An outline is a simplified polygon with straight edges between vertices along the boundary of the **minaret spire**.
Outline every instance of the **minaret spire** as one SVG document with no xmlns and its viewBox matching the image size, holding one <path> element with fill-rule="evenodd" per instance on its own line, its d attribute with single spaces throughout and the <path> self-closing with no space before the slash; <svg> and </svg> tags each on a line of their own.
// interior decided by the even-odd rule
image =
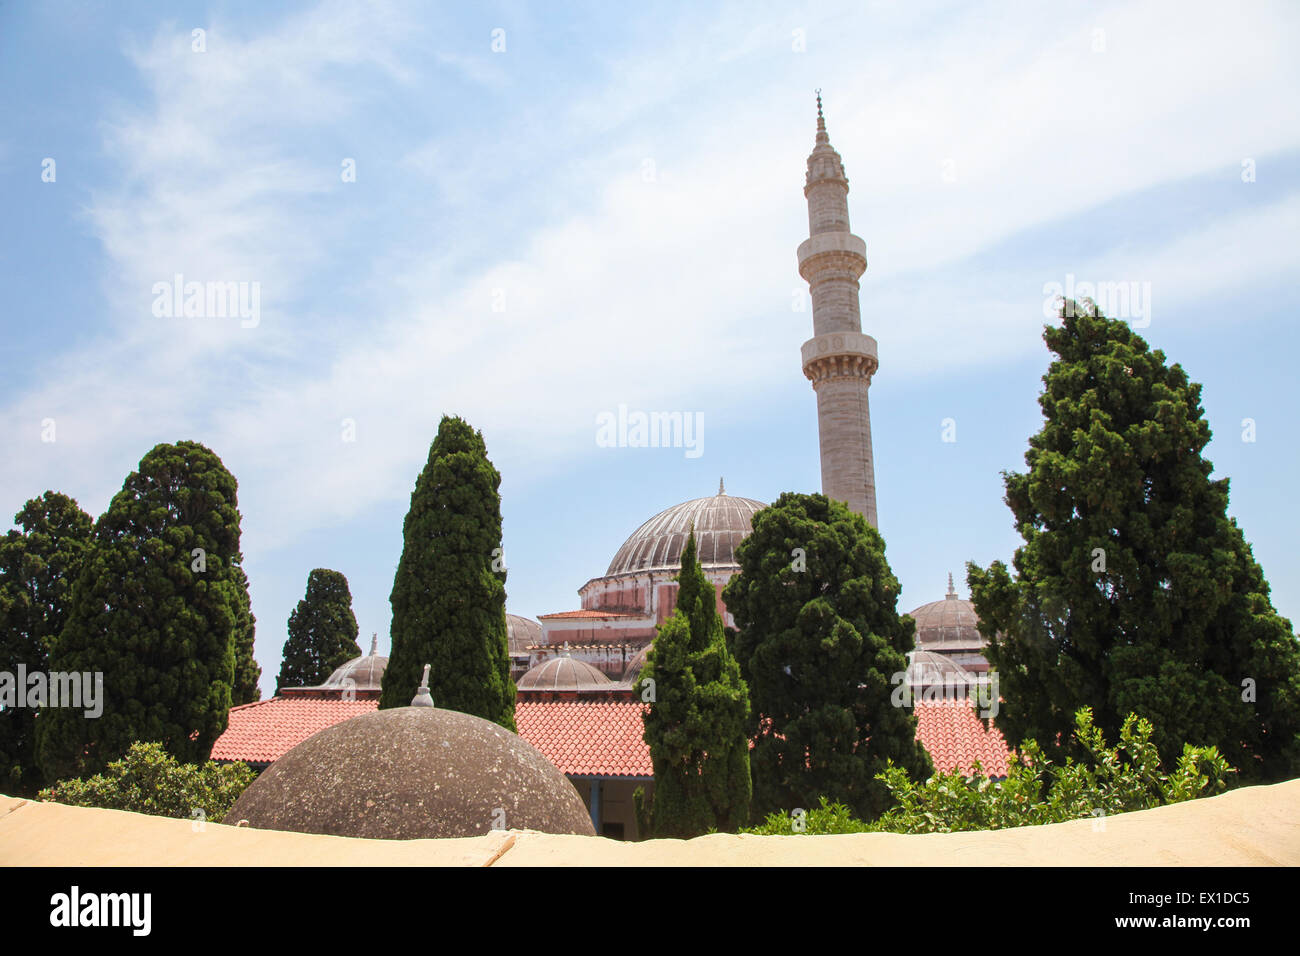
<svg viewBox="0 0 1300 956">
<path fill-rule="evenodd" d="M 840 155 L 828 142 L 820 88 L 817 92 L 818 120 L 815 146 L 808 158 L 804 193 L 808 203 L 810 237 L 798 247 L 799 274 L 809 283 L 813 306 L 814 337 L 801 347 L 803 368 L 817 395 L 823 493 L 832 499 L 845 501 L 874 527 L 877 518 L 868 390 L 878 364 L 876 340 L 862 333 L 859 300 L 859 279 L 867 267 L 865 243 L 850 231 L 847 201 L 848 181 Z"/>
</svg>

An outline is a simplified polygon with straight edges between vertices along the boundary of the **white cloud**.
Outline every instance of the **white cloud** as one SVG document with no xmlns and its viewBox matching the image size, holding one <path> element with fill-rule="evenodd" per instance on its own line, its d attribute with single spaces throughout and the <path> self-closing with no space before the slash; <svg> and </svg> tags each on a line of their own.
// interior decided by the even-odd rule
<svg viewBox="0 0 1300 956">
<path fill-rule="evenodd" d="M 419 95 L 423 51 L 401 6 L 387 19 L 331 3 L 248 39 L 213 23 L 206 55 L 189 53 L 188 33 L 163 31 L 133 57 L 153 99 L 119 111 L 105 128 L 105 147 L 123 174 L 95 197 L 89 215 L 112 266 L 105 292 L 110 323 L 57 354 L 40 389 L 10 400 L 8 441 L 23 451 L 3 471 L 4 494 L 15 501 L 48 484 L 95 489 L 87 506 L 101 509 L 127 469 L 154 443 L 192 437 L 214 446 L 240 478 L 248 549 L 276 547 L 307 530 L 407 494 L 442 411 L 463 414 L 486 432 L 497 464 L 536 476 L 576 468 L 594 450 L 595 413 L 618 405 L 728 413 L 752 402 L 774 378 L 797 375 L 798 346 L 811 332 L 811 313 L 791 312 L 796 246 L 807 228 L 801 192 L 804 159 L 812 143 L 811 95 L 791 77 L 816 67 L 825 73 L 830 131 L 850 170 L 854 229 L 866 238 L 872 262 L 862 312 L 892 373 L 926 376 L 1039 348 L 1041 275 L 972 276 L 956 267 L 966 258 L 1020 232 L 1158 184 L 1295 148 L 1300 131 L 1277 121 L 1265 91 L 1296 88 L 1297 68 L 1281 40 L 1296 17 L 1288 7 L 1257 8 L 1251 21 L 1165 3 L 1070 9 L 1031 10 L 993 24 L 977 13 L 900 44 L 871 35 L 868 56 L 812 58 L 853 38 L 833 22 L 807 18 L 810 53 L 791 54 L 785 18 L 736 33 L 723 21 L 672 24 L 643 50 L 617 50 L 619 81 L 602 78 L 543 122 L 521 122 L 508 156 L 486 142 L 466 154 L 460 132 L 400 146 L 398 163 L 437 180 L 442 190 L 408 200 L 412 217 L 445 198 L 458 210 L 478 168 L 499 181 L 505 169 L 525 168 L 523 190 L 539 195 L 569 179 L 529 158 L 571 141 L 589 181 L 566 217 L 509 223 L 512 253 L 459 272 L 447 264 L 456 247 L 489 248 L 504 224 L 461 217 L 414 249 L 405 230 L 400 245 L 339 196 L 338 158 L 303 151 L 301 140 L 361 125 L 372 102 Z M 1127 261 L 1188 294 L 1292 267 L 1265 241 L 1223 258 L 1224 239 L 1294 235 L 1295 201 L 1207 224 L 1201 235 L 1163 237 L 1134 258 L 1117 259 L 1102 236 L 1092 269 L 1125 271 Z M 191 278 L 260 280 L 265 314 L 257 330 L 149 316 L 150 286 L 179 272 Z M 486 54 L 439 56 L 492 89 L 500 82 Z M 61 420 L 58 451 L 37 444 L 34 423 L 49 414 Z M 1091 52 L 1093 24 L 1106 29 L 1107 52 Z M 357 421 L 358 442 L 341 442 L 341 419 Z M 368 241 L 361 262 L 348 238 L 364 227 Z M 642 181 L 642 158 L 655 158 L 656 182 Z M 945 158 L 953 158 L 956 183 L 940 179 Z M 696 91 L 708 91 L 698 110 L 682 109 Z M 943 282 L 924 281 L 946 264 Z M 491 311 L 501 289 L 506 311 Z"/>
</svg>

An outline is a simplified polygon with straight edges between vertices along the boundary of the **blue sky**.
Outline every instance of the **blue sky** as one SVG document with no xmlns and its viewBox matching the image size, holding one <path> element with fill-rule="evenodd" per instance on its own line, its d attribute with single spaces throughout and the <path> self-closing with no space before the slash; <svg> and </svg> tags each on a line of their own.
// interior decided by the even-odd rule
<svg viewBox="0 0 1300 956">
<path fill-rule="evenodd" d="M 1292 356 L 1299 342 L 1287 295 L 1300 273 L 1300 128 L 1290 115 L 1300 84 L 1300 8 L 1282 3 L 855 4 L 322 4 L 16 5 L 0 6 L 1 277 L 8 301 L 0 363 L 0 516 L 50 487 L 72 495 L 95 516 L 153 444 L 191 438 L 212 447 L 239 479 L 245 561 L 251 582 L 264 693 L 273 689 L 288 617 L 315 566 L 347 574 L 365 645 L 372 630 L 386 648 L 391 587 L 409 495 L 443 412 L 461 414 L 482 430 L 501 474 L 510 611 L 530 616 L 577 607 L 577 587 L 602 571 L 625 537 L 658 510 L 717 489 L 770 502 L 785 490 L 820 490 L 814 397 L 798 358 L 812 325 L 794 254 L 808 230 L 802 176 L 816 125 L 812 89 L 823 88 L 829 131 L 849 173 L 852 229 L 866 241 L 870 266 L 862 284 L 863 329 L 878 340 L 881 365 L 871 390 L 880 522 L 907 609 L 942 596 L 947 572 L 1008 557 L 1017 545 L 998 472 L 1022 467 L 1027 437 L 1039 428 L 1044 285 L 1075 280 L 1150 283 L 1149 340 L 1198 380 L 1215 438 L 1208 450 L 1283 614 L 1300 619 L 1300 523 L 1292 492 L 1300 458 Z M 703 450 L 598 447 L 595 417 L 618 407 L 702 414 Z M 258 283 L 260 320 L 156 317 L 153 287 L 179 273 L 189 280 Z M 943 419 L 956 420 L 956 442 L 941 441 Z"/>
</svg>

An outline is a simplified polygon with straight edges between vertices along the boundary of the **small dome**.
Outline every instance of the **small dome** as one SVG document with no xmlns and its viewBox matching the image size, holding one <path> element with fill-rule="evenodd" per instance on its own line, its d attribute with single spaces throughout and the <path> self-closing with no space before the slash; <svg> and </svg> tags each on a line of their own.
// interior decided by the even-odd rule
<svg viewBox="0 0 1300 956">
<path fill-rule="evenodd" d="M 506 613 L 508 629 L 509 651 L 510 656 L 527 656 L 527 649 L 529 645 L 541 644 L 542 628 L 539 622 L 522 616 Z"/>
<path fill-rule="evenodd" d="M 689 533 L 694 526 L 700 564 L 705 567 L 736 567 L 735 549 L 750 532 L 753 514 L 768 506 L 760 501 L 726 495 L 721 483 L 718 494 L 681 503 L 663 511 L 646 521 L 623 544 L 610 563 L 606 576 L 649 570 L 678 570 Z"/>
<path fill-rule="evenodd" d="M 594 687 L 611 685 L 609 678 L 595 666 L 566 656 L 560 656 L 542 662 L 532 668 L 519 678 L 516 688 L 521 691 L 558 691 L 588 689 Z"/>
<path fill-rule="evenodd" d="M 922 605 L 911 612 L 916 624 L 916 644 L 918 648 L 931 648 L 935 646 L 946 648 L 981 648 L 986 643 L 978 630 L 978 618 L 972 603 L 956 596 L 950 573 L 947 593 L 944 599 Z"/>
<path fill-rule="evenodd" d="M 253 828 L 381 839 L 422 839 L 482 835 L 494 828 L 530 829 L 548 833 L 594 835 L 591 819 L 576 789 L 544 756 L 524 740 L 496 724 L 472 715 L 434 707 L 403 707 L 376 711 L 338 723 L 306 739 L 270 766 L 241 795 L 225 818 L 231 823 L 245 819 Z"/>
<path fill-rule="evenodd" d="M 382 677 L 388 663 L 388 657 L 377 654 L 377 635 L 373 635 L 370 654 L 350 660 L 336 669 L 320 687 L 329 689 L 341 688 L 357 690 L 380 690 Z"/>
<path fill-rule="evenodd" d="M 976 677 L 947 656 L 924 650 L 914 650 L 908 654 L 907 682 L 912 685 L 933 685 L 940 684 L 961 685 L 977 683 Z"/>
<path fill-rule="evenodd" d="M 648 651 L 652 645 L 647 643 L 629 662 L 622 676 L 622 683 L 629 684 L 635 684 L 638 679 L 646 661 Z"/>
</svg>

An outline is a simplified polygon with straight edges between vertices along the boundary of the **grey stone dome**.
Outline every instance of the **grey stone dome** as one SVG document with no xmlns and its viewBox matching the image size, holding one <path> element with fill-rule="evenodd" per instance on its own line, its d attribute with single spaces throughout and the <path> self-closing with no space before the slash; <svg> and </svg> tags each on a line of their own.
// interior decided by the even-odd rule
<svg viewBox="0 0 1300 956">
<path fill-rule="evenodd" d="M 604 673 L 591 664 L 565 656 L 559 656 L 539 663 L 520 677 L 516 688 L 521 691 L 558 691 L 586 689 L 610 685 L 612 683 Z"/>
<path fill-rule="evenodd" d="M 578 792 L 556 767 L 527 742 L 495 723 L 467 714 L 434 707 L 407 707 L 376 711 L 335 724 L 300 743 L 263 772 L 239 798 L 225 819 L 232 824 L 245 819 L 253 828 L 381 839 L 412 839 L 475 836 L 496 828 L 537 830 L 549 833 L 595 835 L 591 820 Z"/>
<path fill-rule="evenodd" d="M 380 690 L 382 677 L 388 663 L 388 657 L 377 654 L 377 635 L 372 640 L 371 654 L 350 660 L 333 671 L 321 686 L 324 689 Z"/>
<path fill-rule="evenodd" d="M 637 654 L 629 661 L 620 681 L 625 684 L 635 685 L 638 680 L 646 662 L 648 652 L 653 644 L 648 644 L 639 650 Z"/>
<path fill-rule="evenodd" d="M 508 632 L 509 652 L 510 656 L 526 656 L 528 646 L 540 644 L 542 637 L 542 628 L 539 622 L 522 616 L 506 613 Z"/>
<path fill-rule="evenodd" d="M 916 646 L 921 649 L 942 651 L 981 648 L 986 644 L 978 630 L 978 618 L 972 603 L 957 596 L 953 587 L 952 578 L 949 574 L 948 592 L 944 599 L 924 604 L 912 611 L 911 616 L 916 620 Z"/>
<path fill-rule="evenodd" d="M 768 506 L 761 501 L 726 495 L 721 485 L 718 494 L 681 503 L 663 511 L 643 523 L 622 545 L 609 565 L 606 576 L 651 570 L 678 570 L 688 535 L 694 525 L 699 560 L 703 567 L 736 567 L 735 548 L 752 531 L 752 515 Z"/>
</svg>

